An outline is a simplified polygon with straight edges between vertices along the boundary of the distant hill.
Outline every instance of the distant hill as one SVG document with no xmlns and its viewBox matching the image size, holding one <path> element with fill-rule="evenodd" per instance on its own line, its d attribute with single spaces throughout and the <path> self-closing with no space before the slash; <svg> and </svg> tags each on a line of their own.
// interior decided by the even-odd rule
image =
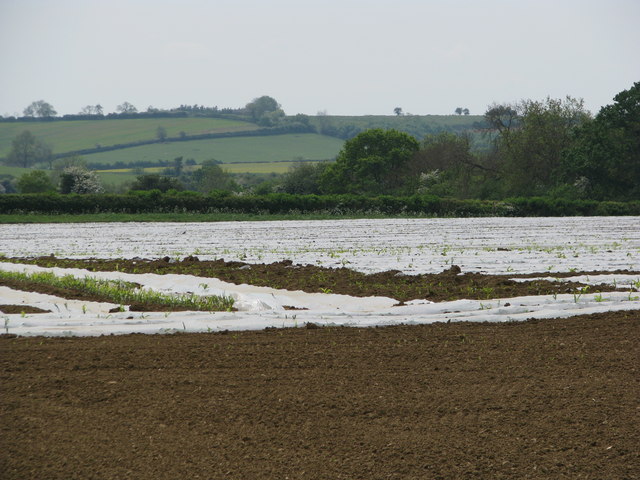
<svg viewBox="0 0 640 480">
<path fill-rule="evenodd" d="M 341 149 L 344 141 L 369 128 L 395 129 L 406 132 L 421 140 L 427 135 L 445 131 L 470 134 L 476 148 L 483 148 L 486 139 L 480 134 L 483 124 L 483 116 L 473 115 L 336 116 L 323 115 L 313 116 L 298 115 L 286 117 L 281 128 L 266 129 L 248 121 L 243 121 L 236 115 L 232 118 L 186 115 L 177 117 L 159 117 L 80 119 L 67 120 L 62 118 L 52 120 L 0 121 L 0 159 L 8 155 L 13 138 L 26 129 L 52 147 L 55 156 L 64 156 L 79 151 L 89 166 L 98 169 L 151 167 L 181 157 L 185 160 L 191 159 L 198 163 L 214 159 L 225 164 L 246 163 L 246 166 L 236 166 L 230 169 L 237 172 L 267 172 L 282 173 L 292 162 L 333 159 Z M 165 131 L 168 141 L 158 142 L 158 127 Z M 2 174 L 9 174 L 8 167 L 2 167 Z"/>
<path fill-rule="evenodd" d="M 178 137 L 182 131 L 187 135 L 198 135 L 210 133 L 219 133 L 255 130 L 261 128 L 252 123 L 218 118 L 188 117 L 176 118 L 105 119 L 93 120 L 47 121 L 13 122 L 0 122 L 0 157 L 5 157 L 11 149 L 11 142 L 20 133 L 25 130 L 29 130 L 33 135 L 49 144 L 56 154 L 65 152 L 111 145 L 132 143 L 137 141 L 152 140 L 156 138 L 158 127 L 163 127 L 168 137 Z"/>
</svg>

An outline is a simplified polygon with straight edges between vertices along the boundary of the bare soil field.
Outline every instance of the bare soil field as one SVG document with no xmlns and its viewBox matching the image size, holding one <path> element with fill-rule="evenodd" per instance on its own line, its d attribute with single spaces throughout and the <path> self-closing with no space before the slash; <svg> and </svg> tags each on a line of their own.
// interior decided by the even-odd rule
<svg viewBox="0 0 640 480">
<path fill-rule="evenodd" d="M 640 311 L 628 311 L 562 319 L 511 323 L 458 323 L 372 328 L 306 328 L 209 334 L 141 335 L 65 338 L 3 336 L 0 340 L 1 385 L 0 406 L 0 470 L 3 479 L 164 479 L 187 478 L 220 479 L 360 479 L 547 478 L 640 479 Z"/>
</svg>

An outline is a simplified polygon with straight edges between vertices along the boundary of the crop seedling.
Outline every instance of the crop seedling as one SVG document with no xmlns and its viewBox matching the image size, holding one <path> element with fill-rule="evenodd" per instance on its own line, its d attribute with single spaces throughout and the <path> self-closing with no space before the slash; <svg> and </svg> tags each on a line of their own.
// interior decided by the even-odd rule
<svg viewBox="0 0 640 480">
<path fill-rule="evenodd" d="M 494 289 L 491 287 L 484 287 L 483 286 L 482 291 L 487 299 L 491 298 L 494 292 Z"/>
<path fill-rule="evenodd" d="M 581 288 L 578 291 L 573 293 L 574 299 L 574 303 L 577 303 L 581 296 L 587 293 L 589 289 L 589 286 L 585 286 Z"/>
</svg>

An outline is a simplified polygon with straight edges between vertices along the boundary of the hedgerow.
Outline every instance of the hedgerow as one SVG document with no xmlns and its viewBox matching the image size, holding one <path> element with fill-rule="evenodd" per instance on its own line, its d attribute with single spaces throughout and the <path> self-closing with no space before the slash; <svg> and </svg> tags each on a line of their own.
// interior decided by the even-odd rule
<svg viewBox="0 0 640 480">
<path fill-rule="evenodd" d="M 467 217 L 476 216 L 579 216 L 640 215 L 640 202 L 601 202 L 590 200 L 572 200 L 537 197 L 527 198 L 515 198 L 499 201 L 441 198 L 429 195 L 416 195 L 404 197 L 392 196 L 330 195 L 297 195 L 282 193 L 263 195 L 237 195 L 221 192 L 205 195 L 193 192 L 183 192 L 151 190 L 122 194 L 73 194 L 63 195 L 55 193 L 35 194 L 0 194 L 0 214 L 71 214 L 116 213 L 132 214 L 145 213 L 216 213 L 221 212 L 255 214 L 322 213 L 339 215 L 350 214 L 369 214 Z"/>
</svg>

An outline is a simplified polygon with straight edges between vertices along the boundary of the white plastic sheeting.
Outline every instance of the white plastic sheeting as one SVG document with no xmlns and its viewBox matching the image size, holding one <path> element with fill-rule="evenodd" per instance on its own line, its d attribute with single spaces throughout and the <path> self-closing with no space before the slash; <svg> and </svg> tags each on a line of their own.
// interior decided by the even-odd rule
<svg viewBox="0 0 640 480">
<path fill-rule="evenodd" d="M 157 258 L 165 256 L 180 258 L 191 255 L 206 259 L 242 260 L 251 263 L 268 263 L 288 259 L 296 263 L 337 267 L 342 265 L 365 273 L 395 269 L 408 273 L 438 273 L 453 264 L 461 266 L 464 272 L 505 273 L 555 272 L 626 269 L 640 271 L 640 217 L 555 217 L 548 218 L 390 219 L 364 220 L 191 223 L 113 223 L 0 225 L 0 253 L 9 256 L 36 256 L 53 254 L 60 257 L 77 258 Z"/>
<path fill-rule="evenodd" d="M 29 292 L 23 292 L 0 287 L 0 304 L 29 305 L 52 311 L 44 314 L 0 314 L 5 332 L 21 335 L 93 335 L 139 333 L 206 332 L 304 326 L 307 322 L 322 325 L 368 326 L 459 321 L 485 321 L 490 322 L 517 321 L 535 318 L 558 318 L 614 310 L 640 310 L 640 294 L 634 292 L 594 293 L 579 295 L 535 296 L 488 300 L 462 300 L 438 303 L 416 300 L 399 307 L 394 299 L 382 297 L 359 298 L 342 295 L 295 292 L 243 285 L 238 286 L 213 279 L 183 275 L 127 274 L 115 272 L 91 272 L 75 269 L 44 269 L 35 266 L 0 263 L 0 269 L 14 271 L 52 271 L 59 275 L 65 274 L 132 281 L 159 291 L 180 293 L 191 292 L 204 295 L 221 294 L 234 296 L 239 312 L 125 312 L 108 313 L 118 305 L 70 300 Z M 608 282 L 632 285 L 636 279 L 628 274 L 603 278 Z M 294 307 L 299 310 L 289 310 L 284 307 Z"/>
</svg>

